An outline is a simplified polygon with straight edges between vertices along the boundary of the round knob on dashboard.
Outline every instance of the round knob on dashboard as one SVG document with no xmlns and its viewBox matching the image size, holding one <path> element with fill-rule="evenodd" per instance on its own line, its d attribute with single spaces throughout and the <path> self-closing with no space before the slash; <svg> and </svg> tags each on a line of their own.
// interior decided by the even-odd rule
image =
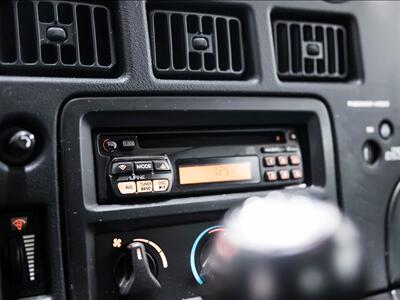
<svg viewBox="0 0 400 300">
<path fill-rule="evenodd" d="M 11 164 L 20 165 L 29 162 L 33 155 L 35 151 L 36 145 L 36 139 L 35 135 L 31 132 L 18 127 L 14 127 L 3 131 L 0 134 L 0 155 L 1 159 L 7 163 Z"/>
<path fill-rule="evenodd" d="M 209 253 L 202 266 L 201 275 L 207 285 L 207 289 L 213 291 L 212 299 L 249 300 L 348 300 L 357 299 L 361 286 L 362 256 L 360 236 L 350 220 L 343 216 L 336 206 L 325 201 L 313 200 L 307 197 L 274 192 L 267 198 L 250 198 L 243 206 L 228 213 L 224 221 L 225 232 L 217 236 Z"/>
<path fill-rule="evenodd" d="M 145 247 L 141 242 L 134 242 L 128 245 L 127 245 L 124 251 L 118 259 L 114 267 L 114 277 L 119 289 L 120 299 L 131 299 L 137 297 L 137 299 L 154 299 L 158 294 L 161 286 L 156 278 L 157 274 L 157 265 L 154 259 L 150 254 L 146 252 Z"/>
</svg>

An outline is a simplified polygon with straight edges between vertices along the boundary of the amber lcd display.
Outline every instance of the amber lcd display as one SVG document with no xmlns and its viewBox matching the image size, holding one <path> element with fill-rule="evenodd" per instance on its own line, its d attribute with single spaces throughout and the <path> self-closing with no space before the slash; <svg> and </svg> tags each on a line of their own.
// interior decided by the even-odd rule
<svg viewBox="0 0 400 300">
<path fill-rule="evenodd" d="M 179 169 L 179 177 L 181 185 L 191 184 L 214 183 L 222 182 L 243 181 L 251 180 L 252 178 L 251 162 L 249 160 L 248 162 L 220 163 L 202 165 L 180 166 Z"/>
</svg>

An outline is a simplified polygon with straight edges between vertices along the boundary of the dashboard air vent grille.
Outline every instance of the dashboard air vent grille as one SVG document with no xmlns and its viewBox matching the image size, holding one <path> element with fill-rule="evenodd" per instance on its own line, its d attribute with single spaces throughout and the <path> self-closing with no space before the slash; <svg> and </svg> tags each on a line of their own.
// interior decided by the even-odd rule
<svg viewBox="0 0 400 300">
<path fill-rule="evenodd" d="M 281 79 L 288 80 L 320 79 L 321 80 L 343 80 L 347 78 L 348 74 L 348 58 L 347 35 L 346 28 L 340 25 L 334 24 L 288 21 L 279 21 L 274 22 L 274 28 L 275 46 L 278 68 L 278 74 Z"/>
<path fill-rule="evenodd" d="M 61 75 L 79 76 L 101 72 L 110 72 L 115 64 L 115 57 L 113 41 L 113 34 L 111 26 L 110 12 L 107 7 L 85 3 L 50 1 L 33 1 L 22 0 L 18 1 L 1 1 L 0 6 L 0 74 Z"/>
<path fill-rule="evenodd" d="M 153 53 L 153 66 L 156 76 L 162 78 L 199 78 L 208 79 L 212 78 L 231 79 L 240 78 L 244 73 L 245 68 L 241 21 L 236 17 L 217 15 L 157 10 L 153 10 L 150 15 L 151 25 L 150 24 Z"/>
</svg>

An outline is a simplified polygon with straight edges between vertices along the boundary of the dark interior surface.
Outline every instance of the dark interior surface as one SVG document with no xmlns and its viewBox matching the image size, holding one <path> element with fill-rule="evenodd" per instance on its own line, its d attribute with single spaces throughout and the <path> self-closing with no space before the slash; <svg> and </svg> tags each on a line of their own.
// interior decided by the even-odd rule
<svg viewBox="0 0 400 300">
<path fill-rule="evenodd" d="M 202 294 L 189 266 L 191 244 L 202 231 L 218 222 L 226 210 L 253 196 L 265 196 L 274 190 L 295 189 L 337 204 L 356 224 L 362 234 L 367 270 L 366 299 L 396 299 L 396 289 L 400 288 L 400 207 L 398 200 L 400 167 L 399 103 L 400 29 L 398 22 L 400 3 L 393 1 L 149 1 L 119 1 L 15 1 L 0 3 L 0 245 L 2 249 L 0 297 L 8 300 L 39 296 L 49 299 L 119 299 L 113 273 L 114 263 L 119 254 L 118 243 L 137 238 L 152 240 L 164 250 L 171 265 L 163 270 L 155 254 L 161 283 L 169 287 L 157 299 L 188 299 Z M 180 187 L 178 183 L 179 160 L 251 156 L 259 161 L 258 180 L 239 183 L 234 180 L 229 183 Z M 110 174 L 113 158 L 117 162 L 150 162 L 164 160 L 171 165 L 171 176 L 153 171 L 135 179 Z M 146 181 L 168 178 L 170 186 L 150 194 L 139 194 L 124 196 L 115 189 L 119 183 Z M 266 156 L 289 156 L 293 145 L 301 155 L 301 165 L 267 167 L 263 162 Z M 34 273 L 27 267 L 20 272 L 12 263 L 29 266 L 29 246 L 34 243 Z M 119 137 L 116 151 L 102 149 L 104 137 Z M 291 177 L 295 169 L 302 171 L 300 179 L 282 180 L 286 170 Z M 135 149 L 121 150 L 123 140 L 136 142 Z M 282 133 L 282 139 L 261 134 L 269 131 Z M 278 145 L 286 148 L 273 154 L 267 149 Z M 269 171 L 277 172 L 277 182 L 268 177 Z"/>
</svg>

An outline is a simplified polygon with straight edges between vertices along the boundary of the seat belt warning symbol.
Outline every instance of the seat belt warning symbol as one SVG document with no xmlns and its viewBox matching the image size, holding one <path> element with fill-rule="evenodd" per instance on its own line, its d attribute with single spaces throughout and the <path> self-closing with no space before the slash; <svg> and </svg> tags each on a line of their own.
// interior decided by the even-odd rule
<svg viewBox="0 0 400 300">
<path fill-rule="evenodd" d="M 27 217 L 15 217 L 10 219 L 11 230 L 16 231 L 23 231 L 27 226 L 28 222 Z"/>
</svg>

